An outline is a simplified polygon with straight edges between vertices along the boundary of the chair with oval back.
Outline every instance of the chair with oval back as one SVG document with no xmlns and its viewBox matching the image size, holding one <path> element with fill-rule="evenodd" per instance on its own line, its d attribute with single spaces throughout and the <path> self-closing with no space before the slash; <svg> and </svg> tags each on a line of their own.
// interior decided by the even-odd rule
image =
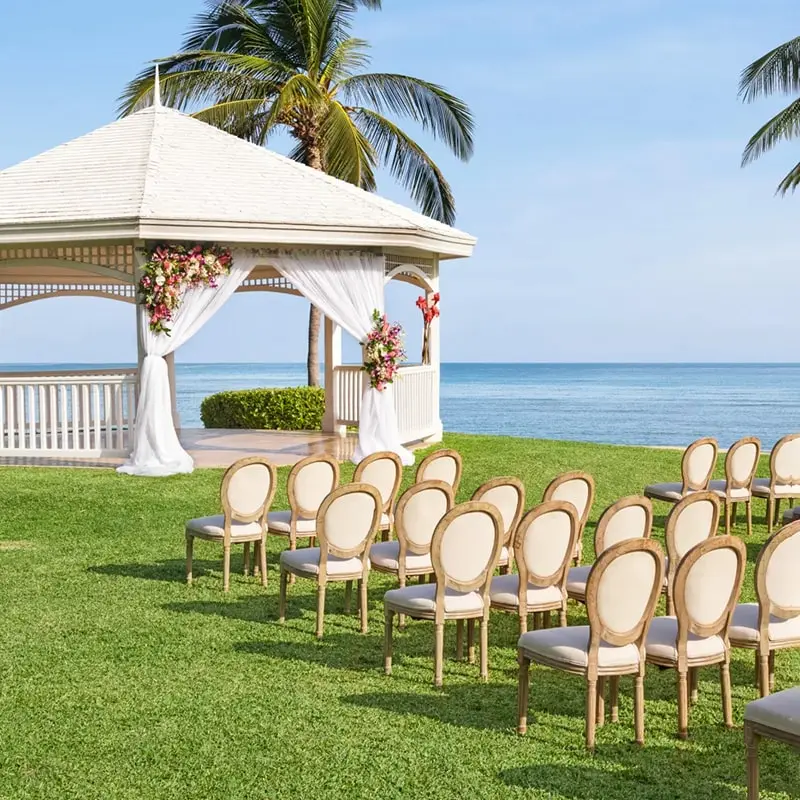
<svg viewBox="0 0 800 800">
<path fill-rule="evenodd" d="M 716 493 L 710 491 L 693 493 L 684 498 L 673 507 L 665 522 L 665 541 L 667 550 L 665 591 L 667 598 L 667 615 L 674 615 L 673 591 L 675 574 L 680 561 L 696 544 L 717 534 L 720 514 L 720 502 Z"/>
<path fill-rule="evenodd" d="M 463 466 L 461 456 L 457 451 L 450 449 L 440 449 L 426 456 L 420 463 L 416 472 L 415 482 L 422 482 L 428 480 L 441 480 L 451 485 L 455 494 L 457 494 L 461 479 Z"/>
<path fill-rule="evenodd" d="M 558 610 L 561 627 L 566 625 L 567 608 L 566 577 L 579 527 L 578 516 L 573 504 L 566 501 L 550 501 L 542 504 L 528 512 L 517 527 L 514 542 L 515 559 L 519 574 L 509 574 L 493 577 L 490 589 L 491 607 L 518 614 L 521 634 L 526 632 L 529 614 L 545 613 L 548 619 L 552 610 Z"/>
<path fill-rule="evenodd" d="M 770 455 L 770 478 L 756 478 L 753 482 L 752 495 L 766 500 L 766 521 L 769 533 L 772 533 L 774 523 L 779 514 L 781 500 L 785 499 L 790 503 L 800 497 L 800 434 L 791 434 L 780 439 L 774 446 Z"/>
<path fill-rule="evenodd" d="M 527 729 L 529 670 L 531 662 L 583 676 L 587 683 L 585 727 L 586 749 L 594 750 L 596 726 L 603 725 L 605 720 L 604 693 L 606 679 L 611 678 L 611 721 L 617 721 L 618 680 L 620 675 L 633 675 L 635 682 L 634 699 L 636 742 L 644 744 L 644 691 L 645 659 L 644 644 L 663 581 L 664 554 L 656 541 L 644 537 L 620 542 L 606 549 L 592 566 L 587 585 L 586 603 L 589 625 L 545 629 L 528 632 L 520 636 L 518 643 L 518 733 L 524 734 Z"/>
<path fill-rule="evenodd" d="M 313 545 L 316 534 L 316 522 L 318 511 L 323 501 L 339 485 L 340 469 L 338 461 L 328 454 L 316 454 L 307 457 L 296 463 L 291 469 L 288 477 L 287 490 L 290 510 L 272 511 L 267 516 L 268 534 L 289 537 L 289 550 L 295 550 L 298 538 L 306 539 Z"/>
<path fill-rule="evenodd" d="M 697 683 L 697 669 L 706 666 L 719 664 L 724 723 L 729 729 L 733 725 L 731 704 L 729 627 L 740 590 L 746 562 L 746 549 L 744 543 L 736 537 L 725 535 L 704 540 L 689 551 L 678 565 L 674 581 L 675 615 L 657 617 L 652 621 L 645 646 L 647 662 L 662 667 L 676 669 L 678 673 L 678 730 L 680 738 L 688 738 L 689 684 L 695 695 Z"/>
<path fill-rule="evenodd" d="M 579 526 L 573 559 L 575 566 L 579 565 L 582 559 L 583 543 L 583 536 L 594 499 L 595 489 L 595 484 L 592 476 L 585 472 L 575 471 L 562 474 L 553 479 L 546 488 L 543 497 L 543 502 L 561 500 L 572 503 L 577 510 Z"/>
<path fill-rule="evenodd" d="M 260 457 L 249 457 L 237 461 L 225 471 L 221 486 L 221 502 L 223 514 L 190 520 L 185 526 L 187 583 L 191 584 L 193 579 L 193 544 L 195 538 L 222 542 L 224 551 L 223 570 L 223 590 L 229 592 L 231 544 L 244 544 L 244 575 L 249 573 L 249 542 L 255 543 L 256 559 L 259 563 L 261 583 L 266 586 L 267 575 L 266 564 L 266 520 L 276 489 L 276 470 L 273 464 Z"/>
<path fill-rule="evenodd" d="M 649 498 L 674 503 L 691 492 L 707 490 L 716 464 L 718 448 L 716 440 L 708 437 L 697 440 L 688 446 L 684 452 L 681 463 L 682 483 L 662 483 L 647 485 L 644 490 L 644 495 Z"/>
<path fill-rule="evenodd" d="M 758 681 L 761 697 L 767 696 L 774 687 L 774 666 L 775 652 L 781 649 L 800 648 L 800 559 L 800 520 L 782 528 L 769 539 L 760 552 L 755 566 L 755 583 L 757 603 L 738 604 L 734 611 L 729 634 L 731 646 L 755 650 Z"/>
<path fill-rule="evenodd" d="M 498 563 L 501 572 L 508 573 L 513 559 L 512 545 L 515 532 L 523 513 L 525 501 L 525 490 L 522 481 L 515 477 L 499 477 L 486 482 L 475 490 L 471 499 L 475 501 L 481 501 L 493 504 L 500 512 L 504 522 L 503 545 Z"/>
<path fill-rule="evenodd" d="M 354 471 L 353 482 L 358 483 L 367 483 L 376 487 L 379 491 L 384 502 L 380 524 L 380 530 L 385 541 L 390 538 L 394 525 L 394 509 L 403 475 L 403 465 L 398 455 L 391 451 L 381 451 L 372 454 L 361 460 Z"/>
<path fill-rule="evenodd" d="M 619 500 L 605 510 L 598 521 L 595 533 L 594 542 L 595 556 L 599 557 L 606 549 L 622 541 L 637 538 L 649 538 L 651 534 L 653 514 L 652 505 L 649 499 L 639 496 L 629 496 Z M 566 585 L 568 597 L 581 603 L 585 602 L 587 582 L 591 569 L 591 564 L 569 568 Z"/>
<path fill-rule="evenodd" d="M 347 602 L 352 581 L 357 580 L 359 588 L 359 607 L 362 633 L 367 633 L 367 583 L 369 571 L 369 546 L 377 533 L 383 501 L 377 489 L 369 484 L 352 483 L 335 489 L 322 501 L 317 512 L 316 529 L 320 547 L 309 547 L 298 550 L 283 550 L 280 559 L 281 574 L 279 608 L 279 620 L 282 624 L 285 619 L 287 584 L 290 575 L 313 579 L 317 584 L 317 603 L 316 636 L 320 639 L 323 634 L 326 588 L 329 581 L 347 582 L 347 589 L 345 613 L 349 613 Z"/>
<path fill-rule="evenodd" d="M 725 534 L 731 534 L 732 520 L 735 527 L 737 503 L 744 503 L 746 508 L 747 530 L 748 535 L 752 535 L 752 490 L 760 455 L 760 439 L 753 437 L 745 437 L 734 443 L 728 450 L 725 460 L 725 480 L 711 480 L 708 488 L 717 494 L 725 503 Z"/>
<path fill-rule="evenodd" d="M 488 680 L 488 628 L 490 608 L 489 591 L 492 576 L 502 547 L 503 521 L 498 509 L 490 503 L 471 501 L 457 506 L 447 513 L 436 527 L 431 546 L 431 554 L 436 583 L 421 584 L 388 591 L 384 596 L 385 616 L 385 639 L 384 668 L 387 675 L 392 673 L 393 618 L 395 613 L 403 614 L 415 619 L 433 620 L 435 627 L 434 682 L 438 688 L 442 685 L 444 636 L 445 620 L 468 620 L 470 634 L 474 629 L 474 619 L 480 619 L 480 671 L 482 680 Z"/>
</svg>

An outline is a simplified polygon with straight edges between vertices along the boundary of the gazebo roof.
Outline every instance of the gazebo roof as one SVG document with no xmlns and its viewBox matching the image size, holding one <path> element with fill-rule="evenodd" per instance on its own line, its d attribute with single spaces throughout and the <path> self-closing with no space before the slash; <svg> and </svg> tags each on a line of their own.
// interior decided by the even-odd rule
<svg viewBox="0 0 800 800">
<path fill-rule="evenodd" d="M 152 106 L 0 172 L 0 244 L 31 244 L 133 240 L 196 240 L 276 245 L 408 248 L 453 257 L 470 255 L 476 241 L 472 236 L 229 134 L 172 109 Z"/>
</svg>

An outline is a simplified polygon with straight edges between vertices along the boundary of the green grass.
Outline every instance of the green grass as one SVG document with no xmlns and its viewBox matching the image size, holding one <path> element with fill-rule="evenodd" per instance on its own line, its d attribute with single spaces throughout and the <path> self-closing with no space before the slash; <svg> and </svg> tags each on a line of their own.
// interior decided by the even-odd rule
<svg viewBox="0 0 800 800">
<path fill-rule="evenodd" d="M 432 624 L 417 621 L 396 637 L 394 676 L 382 675 L 382 594 L 392 582 L 376 573 L 370 579 L 370 634 L 361 637 L 356 616 L 342 615 L 343 586 L 329 588 L 325 639 L 318 643 L 313 636 L 315 594 L 309 581 L 292 586 L 286 626 L 276 625 L 279 539 L 271 539 L 269 585 L 266 589 L 240 574 L 241 552 L 235 553 L 231 593 L 221 592 L 221 548 L 201 541 L 195 546 L 197 582 L 190 588 L 183 583 L 183 521 L 216 510 L 220 472 L 208 471 L 166 479 L 129 478 L 108 471 L 12 468 L 0 470 L 0 798 L 431 798 L 631 798 L 655 800 L 744 798 L 744 752 L 741 725 L 745 703 L 755 698 L 752 653 L 735 650 L 732 667 L 735 730 L 724 730 L 716 670 L 702 671 L 700 701 L 691 711 L 689 742 L 678 742 L 674 673 L 651 669 L 646 678 L 646 748 L 634 746 L 630 683 L 623 680 L 619 723 L 599 729 L 597 754 L 587 755 L 583 745 L 584 684 L 580 678 L 542 668 L 532 669 L 530 726 L 527 738 L 516 737 L 516 620 L 493 613 L 490 631 L 490 683 L 480 683 L 476 667 L 453 661 L 455 630 L 448 630 L 444 691 L 432 688 Z M 466 499 L 484 479 L 510 473 L 525 479 L 529 506 L 539 499 L 547 481 L 560 471 L 582 468 L 596 476 L 598 494 L 585 542 L 589 557 L 594 523 L 601 509 L 622 495 L 639 492 L 646 483 L 679 476 L 679 451 L 452 435 L 445 442 L 464 454 L 465 472 L 459 499 Z M 800 769 L 795 753 L 767 742 L 762 749 L 763 798 L 788 798 L 800 794 Z M 800 683 L 800 658 L 791 652 L 778 655 L 778 689 Z M 744 595 L 752 600 L 752 564 L 766 535 L 759 501 Z M 570 606 L 570 625 L 585 621 L 581 607 Z M 657 536 L 662 536 L 665 506 L 656 506 Z M 285 507 L 284 471 L 275 507 Z"/>
</svg>

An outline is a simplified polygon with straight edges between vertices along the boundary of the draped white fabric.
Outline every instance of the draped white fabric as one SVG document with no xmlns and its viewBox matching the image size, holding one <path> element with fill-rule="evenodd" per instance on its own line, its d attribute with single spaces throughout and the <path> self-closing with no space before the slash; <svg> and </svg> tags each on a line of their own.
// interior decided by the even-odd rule
<svg viewBox="0 0 800 800">
<path fill-rule="evenodd" d="M 192 457 L 182 448 L 173 424 L 168 370 L 164 357 L 187 342 L 224 304 L 248 276 L 258 260 L 256 256 L 245 253 L 235 253 L 229 274 L 220 278 L 216 288 L 200 287 L 189 289 L 185 294 L 173 320 L 170 335 L 152 333 L 146 314 L 139 314 L 140 333 L 144 347 L 145 356 L 140 369 L 140 388 L 135 427 L 134 447 L 130 459 L 117 471 L 128 474 L 147 476 L 161 476 L 192 472 L 194 466 Z"/>
<path fill-rule="evenodd" d="M 335 322 L 359 341 L 364 341 L 371 328 L 373 310 L 384 311 L 384 258 L 375 254 L 340 251 L 288 251 L 270 257 L 269 262 L 326 316 Z M 414 455 L 401 445 L 391 385 L 382 392 L 371 388 L 365 380 L 359 419 L 359 440 L 353 459 L 355 463 L 375 452 L 387 450 L 397 453 L 406 466 L 414 463 Z"/>
</svg>

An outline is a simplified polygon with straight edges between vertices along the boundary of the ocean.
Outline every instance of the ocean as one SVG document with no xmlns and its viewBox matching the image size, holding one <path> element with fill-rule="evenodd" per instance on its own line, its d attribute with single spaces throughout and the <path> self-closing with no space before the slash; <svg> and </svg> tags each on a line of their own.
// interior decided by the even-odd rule
<svg viewBox="0 0 800 800">
<path fill-rule="evenodd" d="M 757 435 L 767 448 L 784 434 L 800 430 L 800 364 L 499 364 L 449 363 L 442 365 L 441 414 L 446 431 L 627 444 L 681 446 L 701 436 L 714 435 L 724 447 L 744 435 Z M 302 385 L 305 380 L 304 364 L 180 364 L 176 367 L 179 410 L 184 427 L 201 427 L 199 409 L 203 397 L 227 389 Z M 47 367 L 69 369 L 104 366 L 64 364 Z M 0 369 L 38 369 L 41 365 L 7 365 Z"/>
</svg>

